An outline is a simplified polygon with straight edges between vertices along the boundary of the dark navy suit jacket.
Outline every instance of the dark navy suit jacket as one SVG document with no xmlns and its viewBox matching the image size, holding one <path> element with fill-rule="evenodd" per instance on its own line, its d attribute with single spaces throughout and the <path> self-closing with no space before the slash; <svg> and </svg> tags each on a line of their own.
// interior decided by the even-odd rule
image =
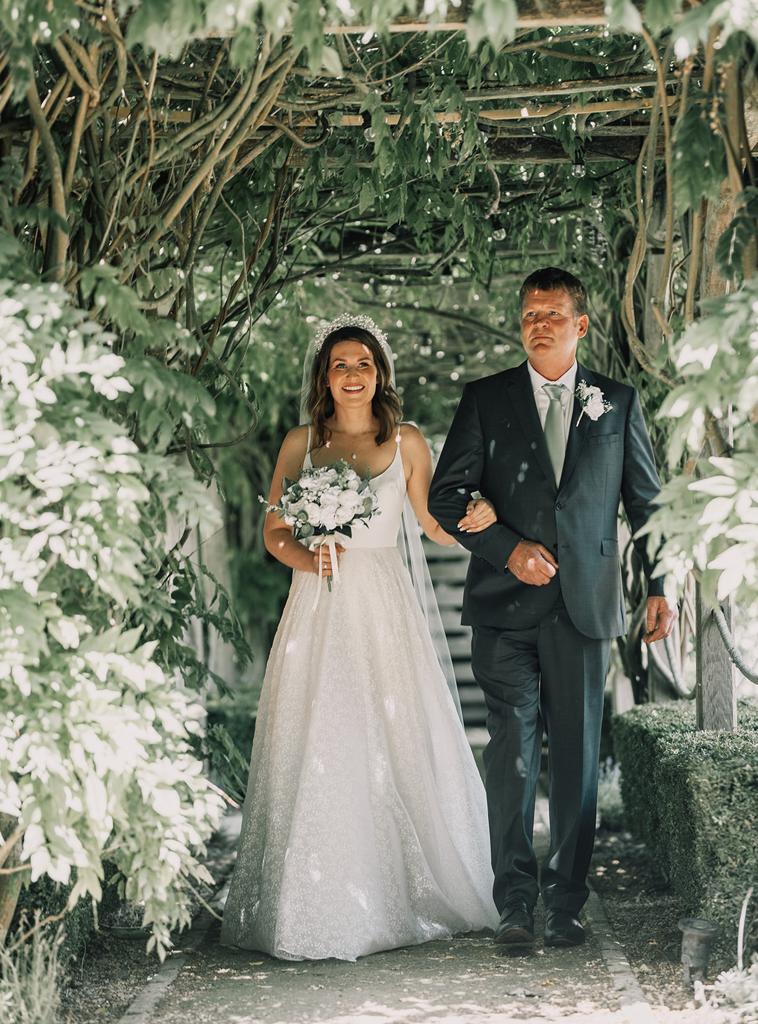
<svg viewBox="0 0 758 1024">
<path fill-rule="evenodd" d="M 644 525 L 653 510 L 660 483 L 636 390 L 578 365 L 576 380 L 599 387 L 613 407 L 593 422 L 575 399 L 561 480 L 556 485 L 526 363 L 466 385 L 435 472 L 429 495 L 429 512 L 472 553 L 464 594 L 462 623 L 478 626 L 524 628 L 535 625 L 554 603 L 558 586 L 571 620 L 580 632 L 591 638 L 609 638 L 622 634 L 626 626 L 617 535 L 617 518 L 621 500 L 634 532 Z M 560 570 L 548 586 L 522 584 L 505 566 L 512 551 L 521 538 L 540 542 L 555 555 Z M 494 503 L 498 522 L 480 534 L 466 534 L 456 530 L 472 492 L 478 490 Z M 653 578 L 644 538 L 634 542 L 648 575 L 648 595 L 663 595 L 663 578 Z"/>
</svg>

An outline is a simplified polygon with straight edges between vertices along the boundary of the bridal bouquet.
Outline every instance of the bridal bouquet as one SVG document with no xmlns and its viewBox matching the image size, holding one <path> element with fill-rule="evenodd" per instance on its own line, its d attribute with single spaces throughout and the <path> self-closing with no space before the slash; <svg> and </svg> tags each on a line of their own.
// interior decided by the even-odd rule
<svg viewBox="0 0 758 1024">
<path fill-rule="evenodd" d="M 304 468 L 296 480 L 283 479 L 283 495 L 279 502 L 273 505 L 260 497 L 269 512 L 276 512 L 292 530 L 295 538 L 305 542 L 312 548 L 325 544 L 329 545 L 336 578 L 338 573 L 335 543 L 335 534 L 351 537 L 353 525 L 367 523 L 378 511 L 378 500 L 368 478 L 363 478 L 343 460 L 329 466 Z M 327 579 L 331 591 L 331 577 Z"/>
</svg>

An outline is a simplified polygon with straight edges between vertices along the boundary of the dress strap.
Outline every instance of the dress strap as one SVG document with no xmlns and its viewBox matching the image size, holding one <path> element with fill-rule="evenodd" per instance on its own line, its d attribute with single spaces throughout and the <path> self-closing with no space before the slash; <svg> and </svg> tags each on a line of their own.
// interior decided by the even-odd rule
<svg viewBox="0 0 758 1024">
<path fill-rule="evenodd" d="M 307 432 L 306 453 L 304 459 L 303 466 L 312 467 L 311 454 L 312 427 L 310 422 L 307 427 Z"/>
</svg>

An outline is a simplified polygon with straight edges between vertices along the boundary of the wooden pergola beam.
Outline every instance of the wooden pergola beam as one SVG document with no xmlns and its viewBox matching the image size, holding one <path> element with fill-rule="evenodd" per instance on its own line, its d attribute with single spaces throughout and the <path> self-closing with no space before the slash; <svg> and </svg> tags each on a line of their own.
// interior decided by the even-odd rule
<svg viewBox="0 0 758 1024">
<path fill-rule="evenodd" d="M 559 142 L 548 137 L 533 136 L 529 138 L 496 137 L 488 142 L 488 159 L 493 165 L 514 164 L 549 164 L 568 163 L 572 161 Z M 596 139 L 592 136 L 588 139 L 582 151 L 581 163 L 593 163 L 615 160 L 632 162 L 638 159 L 643 140 L 641 136 L 625 136 Z M 664 156 L 663 143 L 659 140 L 655 160 L 662 160 Z"/>
<path fill-rule="evenodd" d="M 651 109 L 653 102 L 652 98 L 638 97 L 630 100 L 605 100 L 582 103 L 566 103 L 526 104 L 521 107 L 498 108 L 481 110 L 477 114 L 478 120 L 504 121 L 521 121 L 584 114 L 618 113 Z M 357 114 L 342 114 L 336 122 L 336 127 L 365 127 L 364 116 Z M 463 115 L 458 111 L 439 111 L 434 114 L 435 122 L 441 124 L 453 124 L 461 121 Z M 319 123 L 314 117 L 303 117 L 292 124 L 294 130 L 316 127 Z M 397 113 L 387 113 L 383 121 L 390 126 L 395 126 L 401 121 L 401 115 Z M 671 95 L 668 99 L 670 106 L 674 105 L 678 98 Z"/>
<path fill-rule="evenodd" d="M 511 136 L 494 137 L 488 141 L 488 163 L 495 165 L 511 165 L 560 164 L 571 163 L 572 159 L 565 151 L 559 142 L 548 136 Z M 626 135 L 596 139 L 592 136 L 585 144 L 581 158 L 582 163 L 594 163 L 612 161 L 634 162 L 639 156 L 644 137 Z M 309 157 L 303 153 L 292 158 L 292 166 L 303 166 Z M 659 140 L 655 160 L 664 159 L 663 142 Z M 327 167 L 341 166 L 342 161 L 329 157 L 326 162 Z M 357 161 L 356 166 L 363 168 L 371 168 L 371 162 Z"/>
<path fill-rule="evenodd" d="M 483 103 L 516 99 L 603 92 L 641 88 L 655 88 L 657 84 L 656 76 L 652 74 L 630 74 L 628 75 L 596 77 L 589 79 L 569 80 L 550 83 L 533 83 L 508 86 L 484 87 L 477 89 L 463 90 L 461 94 L 465 101 L 471 103 Z M 343 106 L 359 106 L 365 101 L 365 96 L 356 92 L 346 92 L 343 96 L 335 92 L 329 96 L 328 105 L 336 107 Z M 313 90 L 306 90 L 302 101 L 314 107 L 327 105 L 324 101 L 323 94 Z M 671 85 L 677 82 L 677 77 L 672 74 L 665 78 L 665 85 Z M 416 103 L 422 103 L 421 99 L 416 99 Z"/>
<path fill-rule="evenodd" d="M 543 27 L 572 26 L 602 26 L 608 23 L 604 0 L 518 0 L 518 13 L 516 24 L 517 29 L 534 29 Z M 471 3 L 463 2 L 456 12 L 456 17 L 443 21 L 423 20 L 409 16 L 400 16 L 385 29 L 392 34 L 424 32 L 453 32 L 464 31 Z M 362 35 L 373 32 L 372 26 L 364 24 L 349 25 L 330 25 L 325 28 L 325 33 L 332 35 Z M 643 4 L 638 0 L 634 0 L 635 6 L 642 11 Z"/>
<path fill-rule="evenodd" d="M 522 106 L 484 109 L 477 113 L 477 118 L 483 121 L 504 122 L 552 119 L 559 116 L 612 113 L 621 114 L 627 111 L 640 111 L 650 109 L 654 100 L 645 96 L 627 100 L 603 100 L 581 103 L 527 103 Z M 173 124 L 188 124 L 196 118 L 195 112 L 190 110 L 158 110 L 157 121 Z M 362 114 L 342 114 L 334 123 L 334 127 L 351 128 L 365 128 L 365 120 Z M 434 121 L 439 124 L 454 124 L 461 122 L 462 116 L 459 111 L 439 111 L 434 114 Z M 295 131 L 317 127 L 322 123 L 312 116 L 302 116 L 289 126 Z M 122 106 L 115 109 L 114 113 L 117 121 L 127 121 L 141 111 L 142 107 L 139 103 L 133 108 Z M 400 113 L 387 113 L 384 119 L 387 126 L 396 126 L 401 120 Z M 7 125 L 0 128 L 0 137 L 11 133 Z M 677 103 L 677 96 L 668 96 L 669 106 Z M 26 125 L 31 130 L 31 122 Z"/>
<path fill-rule="evenodd" d="M 426 253 L 405 251 L 401 252 L 396 251 L 388 252 L 383 250 L 380 254 L 370 251 L 351 258 L 349 262 L 340 262 L 339 266 L 340 272 L 360 268 L 361 273 L 373 266 L 382 266 L 382 273 L 390 273 L 394 270 L 402 274 L 411 269 L 419 274 L 425 274 L 446 255 L 441 252 Z M 507 242 L 500 246 L 493 242 L 491 249 L 501 259 L 523 260 L 523 251 L 508 249 Z M 546 249 L 531 253 L 536 258 L 558 255 L 558 249 Z M 308 270 L 320 269 L 325 264 L 317 262 L 302 262 L 301 266 Z M 334 257 L 333 267 L 338 267 L 338 253 L 325 253 L 325 258 Z M 333 264 L 329 264 L 326 273 L 331 271 Z M 409 268 L 403 261 L 407 261 L 413 265 Z"/>
</svg>

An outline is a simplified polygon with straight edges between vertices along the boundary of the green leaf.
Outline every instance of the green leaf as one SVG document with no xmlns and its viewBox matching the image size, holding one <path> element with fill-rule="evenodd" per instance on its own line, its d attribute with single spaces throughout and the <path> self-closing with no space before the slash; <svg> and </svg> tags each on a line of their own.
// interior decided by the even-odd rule
<svg viewBox="0 0 758 1024">
<path fill-rule="evenodd" d="M 116 268 L 103 264 L 97 264 L 83 270 L 81 277 L 82 292 L 86 295 L 91 295 L 95 306 L 105 310 L 110 321 L 123 331 L 132 331 L 138 335 L 148 335 L 150 331 L 150 323 L 139 308 L 139 299 L 135 290 L 119 282 Z"/>
<path fill-rule="evenodd" d="M 304 49 L 308 58 L 308 66 L 310 71 L 316 74 L 322 66 L 322 55 L 324 48 L 322 9 L 320 0 L 299 0 L 295 7 L 292 23 L 292 34 L 295 45 Z"/>
<path fill-rule="evenodd" d="M 338 53 L 336 49 L 330 46 L 323 46 L 321 55 L 322 65 L 326 70 L 335 75 L 341 77 L 343 73 L 342 64 Z"/>
<path fill-rule="evenodd" d="M 68 234 L 70 229 L 68 221 L 54 210 L 47 206 L 37 204 L 33 206 L 20 205 L 9 208 L 11 218 L 15 224 L 23 224 L 31 222 L 44 227 L 50 226 Z"/>
<path fill-rule="evenodd" d="M 675 24 L 672 34 L 676 59 L 683 60 L 695 52 L 700 44 L 706 41 L 710 26 L 720 7 L 724 6 L 720 0 L 706 0 L 698 6 L 690 8 L 680 20 Z M 722 43 L 726 36 L 722 36 Z"/>
<path fill-rule="evenodd" d="M 699 102 L 692 102 L 681 119 L 677 122 L 673 145 L 673 182 L 675 202 L 679 212 L 695 209 L 703 198 L 710 198 L 716 196 L 726 173 L 726 164 L 723 144 L 718 133 L 713 130 L 708 122 L 708 101 L 704 98 Z"/>
<path fill-rule="evenodd" d="M 758 188 L 749 185 L 736 199 L 737 213 L 719 239 L 716 249 L 716 259 L 724 276 L 740 284 L 744 276 L 744 257 L 746 250 L 758 238 Z"/>
<path fill-rule="evenodd" d="M 659 34 L 674 27 L 680 13 L 682 5 L 682 0 L 646 0 L 644 21 L 654 34 Z"/>
<path fill-rule="evenodd" d="M 491 44 L 494 50 L 498 50 L 507 42 L 515 38 L 518 12 L 515 0 L 474 0 L 466 21 L 466 34 L 469 46 L 472 51 L 476 50 L 480 43 L 485 40 Z"/>
<path fill-rule="evenodd" d="M 605 11 L 611 31 L 620 31 L 641 34 L 642 28 L 642 18 L 639 11 L 630 0 L 606 0 Z"/>
<path fill-rule="evenodd" d="M 126 38 L 128 49 L 140 44 L 150 51 L 155 51 L 159 56 L 178 57 L 183 47 L 193 36 L 204 23 L 200 3 L 195 0 L 151 0 L 147 2 L 142 1 L 130 17 Z"/>
<path fill-rule="evenodd" d="M 730 496 L 734 494 L 736 490 L 736 486 L 735 482 L 732 478 L 722 475 L 716 475 L 695 481 L 689 484 L 690 491 L 696 491 L 716 496 Z"/>
<path fill-rule="evenodd" d="M 360 214 L 361 214 L 371 207 L 375 198 L 375 192 L 372 184 L 370 180 L 365 180 L 360 191 L 358 208 Z"/>
</svg>

